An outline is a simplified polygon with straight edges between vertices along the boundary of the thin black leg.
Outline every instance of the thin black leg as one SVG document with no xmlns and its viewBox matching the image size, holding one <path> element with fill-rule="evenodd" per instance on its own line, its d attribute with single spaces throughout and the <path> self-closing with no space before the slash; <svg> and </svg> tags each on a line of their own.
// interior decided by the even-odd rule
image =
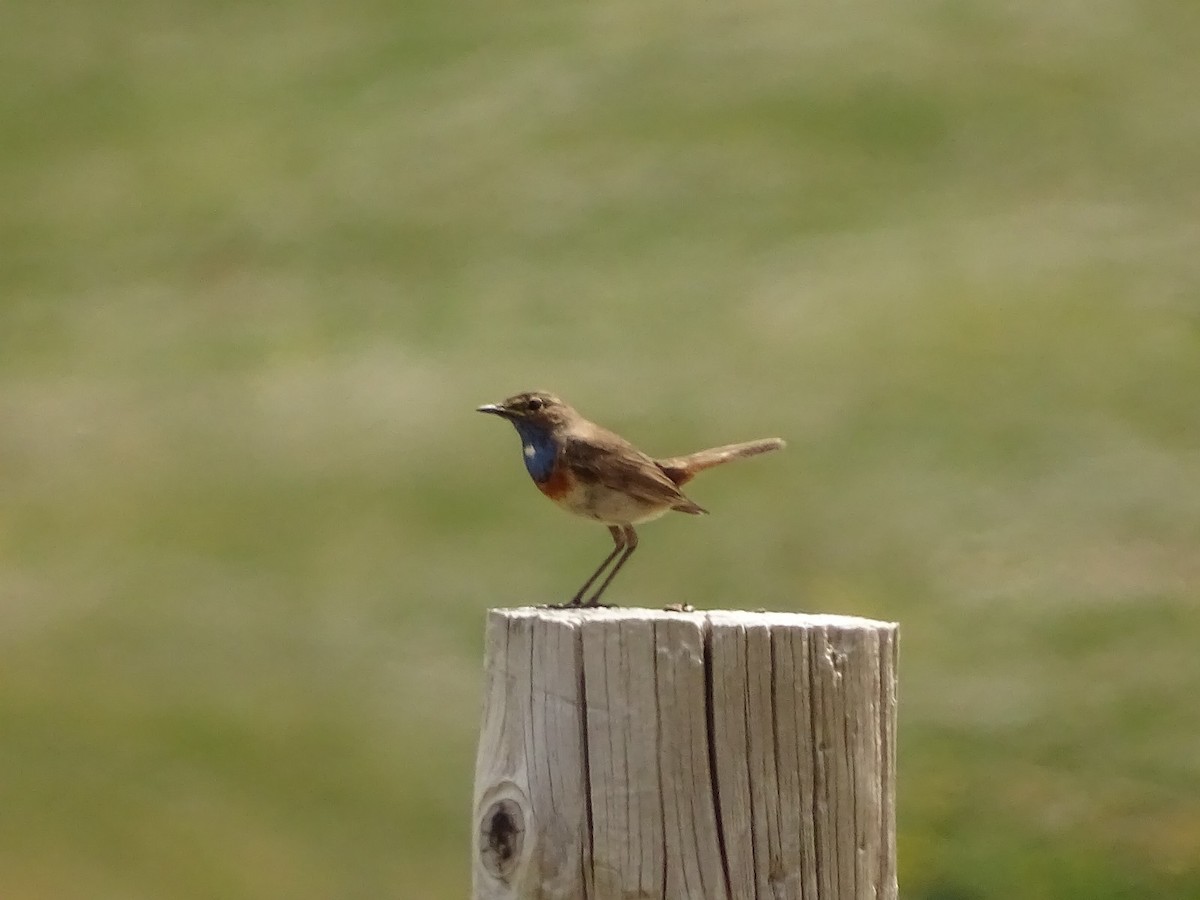
<svg viewBox="0 0 1200 900">
<path fill-rule="evenodd" d="M 590 607 L 595 607 L 599 605 L 599 599 L 618 572 L 637 548 L 638 544 L 638 537 L 632 525 L 623 525 L 624 538 L 623 542 L 624 552 L 596 591 L 583 605 Z M 617 541 L 616 526 L 610 526 L 610 530 L 614 532 L 614 540 Z"/>
<path fill-rule="evenodd" d="M 626 540 L 622 529 L 617 526 L 608 526 L 615 545 L 612 551 L 581 587 L 574 596 L 565 606 L 580 606 L 585 593 L 610 564 L 626 549 Z"/>
</svg>

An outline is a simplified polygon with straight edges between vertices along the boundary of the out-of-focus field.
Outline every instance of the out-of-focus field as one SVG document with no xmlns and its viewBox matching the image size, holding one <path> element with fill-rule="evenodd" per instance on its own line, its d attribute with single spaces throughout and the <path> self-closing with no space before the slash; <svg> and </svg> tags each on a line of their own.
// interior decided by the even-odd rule
<svg viewBox="0 0 1200 900">
<path fill-rule="evenodd" d="M 470 802 L 485 608 L 562 599 L 608 548 L 603 529 L 568 522 L 529 486 L 512 430 L 471 410 L 522 388 L 548 387 L 657 454 L 774 433 L 790 439 L 787 453 L 709 474 L 689 492 L 714 515 L 651 524 L 611 598 L 627 605 L 765 606 L 891 617 L 903 623 L 900 845 L 903 895 L 911 900 L 1200 897 L 1200 8 L 1193 0 L 660 3 L 184 2 L 6 0 L 0 21 L 0 891 L 4 900 L 461 899 L 467 892 Z"/>
</svg>

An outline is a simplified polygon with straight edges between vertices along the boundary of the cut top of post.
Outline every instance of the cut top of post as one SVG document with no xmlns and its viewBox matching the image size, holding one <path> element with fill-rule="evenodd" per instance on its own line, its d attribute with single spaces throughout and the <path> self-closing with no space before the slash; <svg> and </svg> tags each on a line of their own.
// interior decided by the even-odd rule
<svg viewBox="0 0 1200 900">
<path fill-rule="evenodd" d="M 775 627 L 832 627 L 843 630 L 861 629 L 890 631 L 898 628 L 897 623 L 849 615 L 724 609 L 680 611 L 663 609 L 606 607 L 592 608 L 564 607 L 521 607 L 492 609 L 489 613 L 512 620 L 529 619 L 556 622 L 641 622 L 680 621 L 727 626 L 752 625 Z"/>
</svg>

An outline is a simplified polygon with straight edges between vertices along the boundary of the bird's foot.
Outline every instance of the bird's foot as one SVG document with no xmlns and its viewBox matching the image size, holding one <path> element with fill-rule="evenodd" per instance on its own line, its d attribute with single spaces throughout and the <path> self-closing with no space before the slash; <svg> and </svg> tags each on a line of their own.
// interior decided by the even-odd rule
<svg viewBox="0 0 1200 900">
<path fill-rule="evenodd" d="M 565 610 L 570 609 L 599 608 L 614 608 L 616 604 L 604 603 L 600 603 L 598 597 L 593 597 L 585 601 L 582 597 L 577 595 L 570 600 L 557 604 L 549 603 L 540 605 L 536 608 L 543 609 Z"/>
</svg>

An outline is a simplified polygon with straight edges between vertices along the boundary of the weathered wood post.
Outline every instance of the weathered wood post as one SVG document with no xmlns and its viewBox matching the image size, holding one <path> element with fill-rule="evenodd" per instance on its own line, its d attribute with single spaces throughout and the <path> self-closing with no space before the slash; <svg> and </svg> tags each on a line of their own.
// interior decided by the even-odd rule
<svg viewBox="0 0 1200 900">
<path fill-rule="evenodd" d="M 474 789 L 473 899 L 482 900 L 891 900 L 897 897 L 894 819 L 897 625 L 837 616 L 720 611 L 681 613 L 638 609 L 562 610 L 523 608 L 490 611 L 487 628 L 484 707 Z"/>
</svg>

